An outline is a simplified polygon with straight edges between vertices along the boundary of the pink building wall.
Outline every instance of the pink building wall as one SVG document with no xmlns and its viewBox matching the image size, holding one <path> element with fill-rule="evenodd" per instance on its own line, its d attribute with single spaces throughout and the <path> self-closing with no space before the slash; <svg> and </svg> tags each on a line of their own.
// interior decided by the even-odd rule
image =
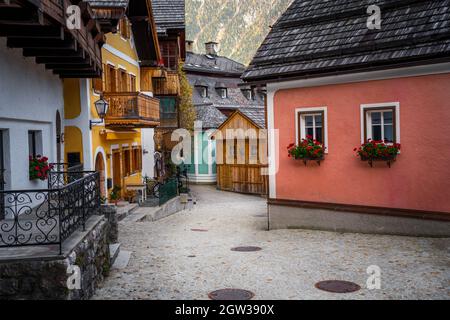
<svg viewBox="0 0 450 320">
<path fill-rule="evenodd" d="M 274 96 L 274 126 L 280 133 L 279 158 L 279 170 L 276 176 L 276 199 L 282 199 L 385 207 L 445 212 L 450 213 L 450 74 L 435 75 L 345 84 L 331 85 L 319 87 L 279 90 Z M 357 158 L 353 149 L 361 144 L 360 104 L 400 102 L 401 153 L 389 169 L 384 162 L 375 163 L 373 168 Z M 295 122 L 295 109 L 303 107 L 322 107 L 327 106 L 328 120 L 328 154 L 320 166 L 310 162 L 306 168 L 302 161 L 288 158 L 286 146 L 296 140 Z"/>
</svg>

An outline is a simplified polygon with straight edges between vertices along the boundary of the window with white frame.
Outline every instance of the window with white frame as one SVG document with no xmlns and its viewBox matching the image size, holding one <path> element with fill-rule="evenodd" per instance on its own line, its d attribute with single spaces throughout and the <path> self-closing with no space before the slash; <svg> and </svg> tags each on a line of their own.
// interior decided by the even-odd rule
<svg viewBox="0 0 450 320">
<path fill-rule="evenodd" d="M 398 130 L 399 126 L 398 121 L 398 104 L 381 104 L 379 105 L 362 105 L 362 128 L 363 132 L 362 137 L 363 142 L 368 140 L 383 141 L 387 143 L 399 143 L 399 134 Z"/>
<path fill-rule="evenodd" d="M 325 137 L 324 116 L 324 112 L 320 111 L 316 112 L 312 111 L 313 112 L 301 112 L 298 114 L 299 120 L 299 141 L 308 137 L 312 137 L 313 139 L 323 143 L 325 142 L 324 137 Z"/>
</svg>

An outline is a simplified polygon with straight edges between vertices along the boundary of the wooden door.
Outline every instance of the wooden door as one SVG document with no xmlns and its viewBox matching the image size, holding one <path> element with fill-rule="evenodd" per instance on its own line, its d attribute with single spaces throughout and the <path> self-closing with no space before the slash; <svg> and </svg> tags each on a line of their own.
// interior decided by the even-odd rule
<svg viewBox="0 0 450 320">
<path fill-rule="evenodd" d="M 99 172 L 100 180 L 100 192 L 102 197 L 106 197 L 105 182 L 105 171 L 104 158 L 102 153 L 98 153 L 96 157 L 95 164 L 95 171 Z"/>
</svg>

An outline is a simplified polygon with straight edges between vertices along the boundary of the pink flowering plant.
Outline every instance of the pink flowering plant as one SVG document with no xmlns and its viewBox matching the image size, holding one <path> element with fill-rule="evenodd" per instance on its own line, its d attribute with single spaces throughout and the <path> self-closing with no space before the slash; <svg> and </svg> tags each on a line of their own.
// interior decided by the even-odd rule
<svg viewBox="0 0 450 320">
<path fill-rule="evenodd" d="M 48 174 L 50 170 L 51 170 L 53 166 L 48 163 L 48 158 L 44 156 L 38 155 L 36 157 L 30 156 L 29 159 L 29 176 L 30 180 L 34 180 L 38 179 L 41 180 L 45 180 L 48 178 Z"/>
<path fill-rule="evenodd" d="M 316 140 L 311 136 L 307 135 L 306 138 L 301 140 L 300 144 L 296 145 L 292 143 L 287 147 L 288 151 L 288 157 L 292 157 L 295 159 L 319 159 L 323 158 L 325 148 L 322 143 Z"/>
</svg>

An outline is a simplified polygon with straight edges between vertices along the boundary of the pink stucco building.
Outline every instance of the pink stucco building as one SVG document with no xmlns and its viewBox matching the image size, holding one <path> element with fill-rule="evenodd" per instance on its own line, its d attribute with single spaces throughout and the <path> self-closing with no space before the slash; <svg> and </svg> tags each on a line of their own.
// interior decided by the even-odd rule
<svg viewBox="0 0 450 320">
<path fill-rule="evenodd" d="M 269 155 L 272 173 L 269 177 L 269 215 L 271 228 L 283 228 L 298 227 L 344 231 L 444 236 L 450 234 L 450 38 L 449 28 L 450 10 L 447 2 L 438 0 L 407 4 L 401 1 L 380 2 L 382 28 L 373 30 L 367 26 L 367 16 L 362 1 L 343 9 L 339 1 L 331 1 L 328 7 L 319 6 L 316 2 L 295 1 L 274 26 L 255 56 L 250 66 L 244 74 L 244 80 L 256 86 L 267 86 L 267 117 L 269 129 Z M 354 149 L 370 139 L 385 141 L 386 145 L 401 143 L 401 150 L 393 162 L 374 161 L 372 165 L 358 157 Z M 309 134 L 326 147 L 324 158 L 319 164 L 315 161 L 304 162 L 288 157 L 287 146 L 292 143 L 298 144 Z"/>
</svg>

